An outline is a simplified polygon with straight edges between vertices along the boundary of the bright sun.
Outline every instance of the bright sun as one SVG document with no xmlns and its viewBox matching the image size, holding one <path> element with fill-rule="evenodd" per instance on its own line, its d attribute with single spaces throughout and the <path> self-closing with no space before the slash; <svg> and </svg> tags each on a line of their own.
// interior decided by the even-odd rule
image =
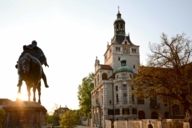
<svg viewBox="0 0 192 128">
<path fill-rule="evenodd" d="M 17 100 L 21 100 L 22 101 L 26 100 L 25 96 L 23 96 L 25 95 L 21 93 L 17 93 Z"/>
</svg>

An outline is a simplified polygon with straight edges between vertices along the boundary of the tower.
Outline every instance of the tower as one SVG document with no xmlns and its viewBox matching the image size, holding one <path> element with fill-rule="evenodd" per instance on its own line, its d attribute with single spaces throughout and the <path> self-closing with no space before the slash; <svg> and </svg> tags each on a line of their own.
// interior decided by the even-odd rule
<svg viewBox="0 0 192 128">
<path fill-rule="evenodd" d="M 150 113 L 151 113 L 150 109 L 149 100 L 142 98 L 136 98 L 133 93 L 134 87 L 131 85 L 134 74 L 138 72 L 137 71 L 140 64 L 140 59 L 139 46 L 134 44 L 130 38 L 130 34 L 126 35 L 125 28 L 125 22 L 122 17 L 120 11 L 118 10 L 117 16 L 113 24 L 114 28 L 114 34 L 110 42 L 107 46 L 106 50 L 104 54 L 104 64 L 101 64 L 98 58 L 96 56 L 95 65 L 94 88 L 91 94 L 92 102 L 92 121 L 93 127 L 105 127 L 105 120 L 111 120 L 112 122 L 115 120 L 141 119 L 150 118 Z M 160 109 L 158 108 L 151 108 L 154 109 Z"/>
</svg>

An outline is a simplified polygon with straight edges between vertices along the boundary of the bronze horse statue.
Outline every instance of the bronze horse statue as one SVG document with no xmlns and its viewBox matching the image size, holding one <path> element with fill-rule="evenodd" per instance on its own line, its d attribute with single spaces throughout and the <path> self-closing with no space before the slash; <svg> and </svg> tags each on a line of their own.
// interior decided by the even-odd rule
<svg viewBox="0 0 192 128">
<path fill-rule="evenodd" d="M 26 52 L 20 57 L 17 63 L 17 67 L 19 78 L 18 85 L 18 92 L 20 93 L 21 91 L 22 81 L 26 81 L 25 82 L 27 86 L 28 96 L 28 101 L 30 101 L 31 93 L 31 89 L 33 89 L 33 101 L 36 102 L 36 89 L 38 92 L 38 102 L 41 103 L 41 80 L 43 72 L 43 69 L 40 61 L 29 53 Z"/>
<path fill-rule="evenodd" d="M 30 102 L 30 92 L 33 87 L 33 101 L 36 101 L 35 93 L 37 89 L 39 96 L 39 101 L 37 102 L 41 103 L 40 97 L 41 95 L 41 79 L 42 79 L 46 88 L 50 87 L 48 85 L 46 76 L 43 70 L 42 64 L 49 67 L 46 57 L 42 50 L 37 45 L 37 44 L 36 40 L 34 40 L 28 45 L 24 45 L 23 47 L 23 51 L 20 56 L 15 67 L 17 68 L 19 77 L 18 86 L 19 87 L 18 91 L 20 94 L 21 90 L 22 81 L 26 81 L 25 82 L 27 86 L 28 95 L 28 99 Z"/>
</svg>

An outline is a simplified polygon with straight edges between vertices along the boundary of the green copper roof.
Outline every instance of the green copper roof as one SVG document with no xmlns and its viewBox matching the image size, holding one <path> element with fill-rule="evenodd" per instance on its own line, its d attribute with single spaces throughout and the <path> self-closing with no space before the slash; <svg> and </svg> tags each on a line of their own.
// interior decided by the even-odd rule
<svg viewBox="0 0 192 128">
<path fill-rule="evenodd" d="M 127 66 L 122 66 L 118 68 L 115 70 L 115 73 L 124 72 L 129 72 L 133 73 L 133 69 Z"/>
</svg>

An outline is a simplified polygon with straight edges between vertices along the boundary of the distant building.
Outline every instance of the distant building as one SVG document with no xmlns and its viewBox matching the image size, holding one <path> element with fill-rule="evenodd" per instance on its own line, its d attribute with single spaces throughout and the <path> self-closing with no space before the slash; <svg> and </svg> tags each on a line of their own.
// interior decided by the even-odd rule
<svg viewBox="0 0 192 128">
<path fill-rule="evenodd" d="M 4 128 L 14 128 L 18 127 L 21 128 L 25 127 L 30 128 L 38 128 L 46 125 L 46 115 L 47 111 L 43 106 L 38 103 L 25 101 L 12 101 L 8 99 L 0 99 L 0 108 L 5 110 L 6 118 L 5 116 Z"/>
<path fill-rule="evenodd" d="M 67 107 L 62 107 L 60 106 L 59 108 L 54 111 L 54 115 L 56 115 L 60 116 L 64 114 L 65 112 L 71 110 Z"/>
<path fill-rule="evenodd" d="M 60 106 L 59 108 L 54 111 L 53 115 L 54 117 L 53 122 L 53 126 L 59 126 L 60 124 L 60 119 L 62 118 L 60 118 L 65 112 L 71 110 L 67 107 L 62 107 Z"/>
<path fill-rule="evenodd" d="M 139 46 L 132 42 L 130 38 L 130 35 L 126 35 L 125 28 L 125 21 L 122 19 L 120 11 L 118 11 L 116 20 L 114 22 L 114 35 L 109 44 L 107 44 L 106 52 L 104 54 L 104 64 L 100 64 L 99 58 L 96 58 L 95 63 L 95 69 L 94 88 L 91 94 L 92 98 L 92 125 L 95 127 L 105 127 L 105 120 L 109 120 L 113 121 L 116 120 L 139 119 L 146 119 L 169 118 L 172 113 L 170 108 L 168 104 L 161 103 L 157 96 L 156 97 L 149 99 L 138 98 L 133 95 L 133 89 L 130 85 L 134 74 L 137 73 L 138 68 L 140 65 L 140 59 Z M 181 110 L 180 106 L 176 105 L 174 111 L 179 115 Z"/>
</svg>

